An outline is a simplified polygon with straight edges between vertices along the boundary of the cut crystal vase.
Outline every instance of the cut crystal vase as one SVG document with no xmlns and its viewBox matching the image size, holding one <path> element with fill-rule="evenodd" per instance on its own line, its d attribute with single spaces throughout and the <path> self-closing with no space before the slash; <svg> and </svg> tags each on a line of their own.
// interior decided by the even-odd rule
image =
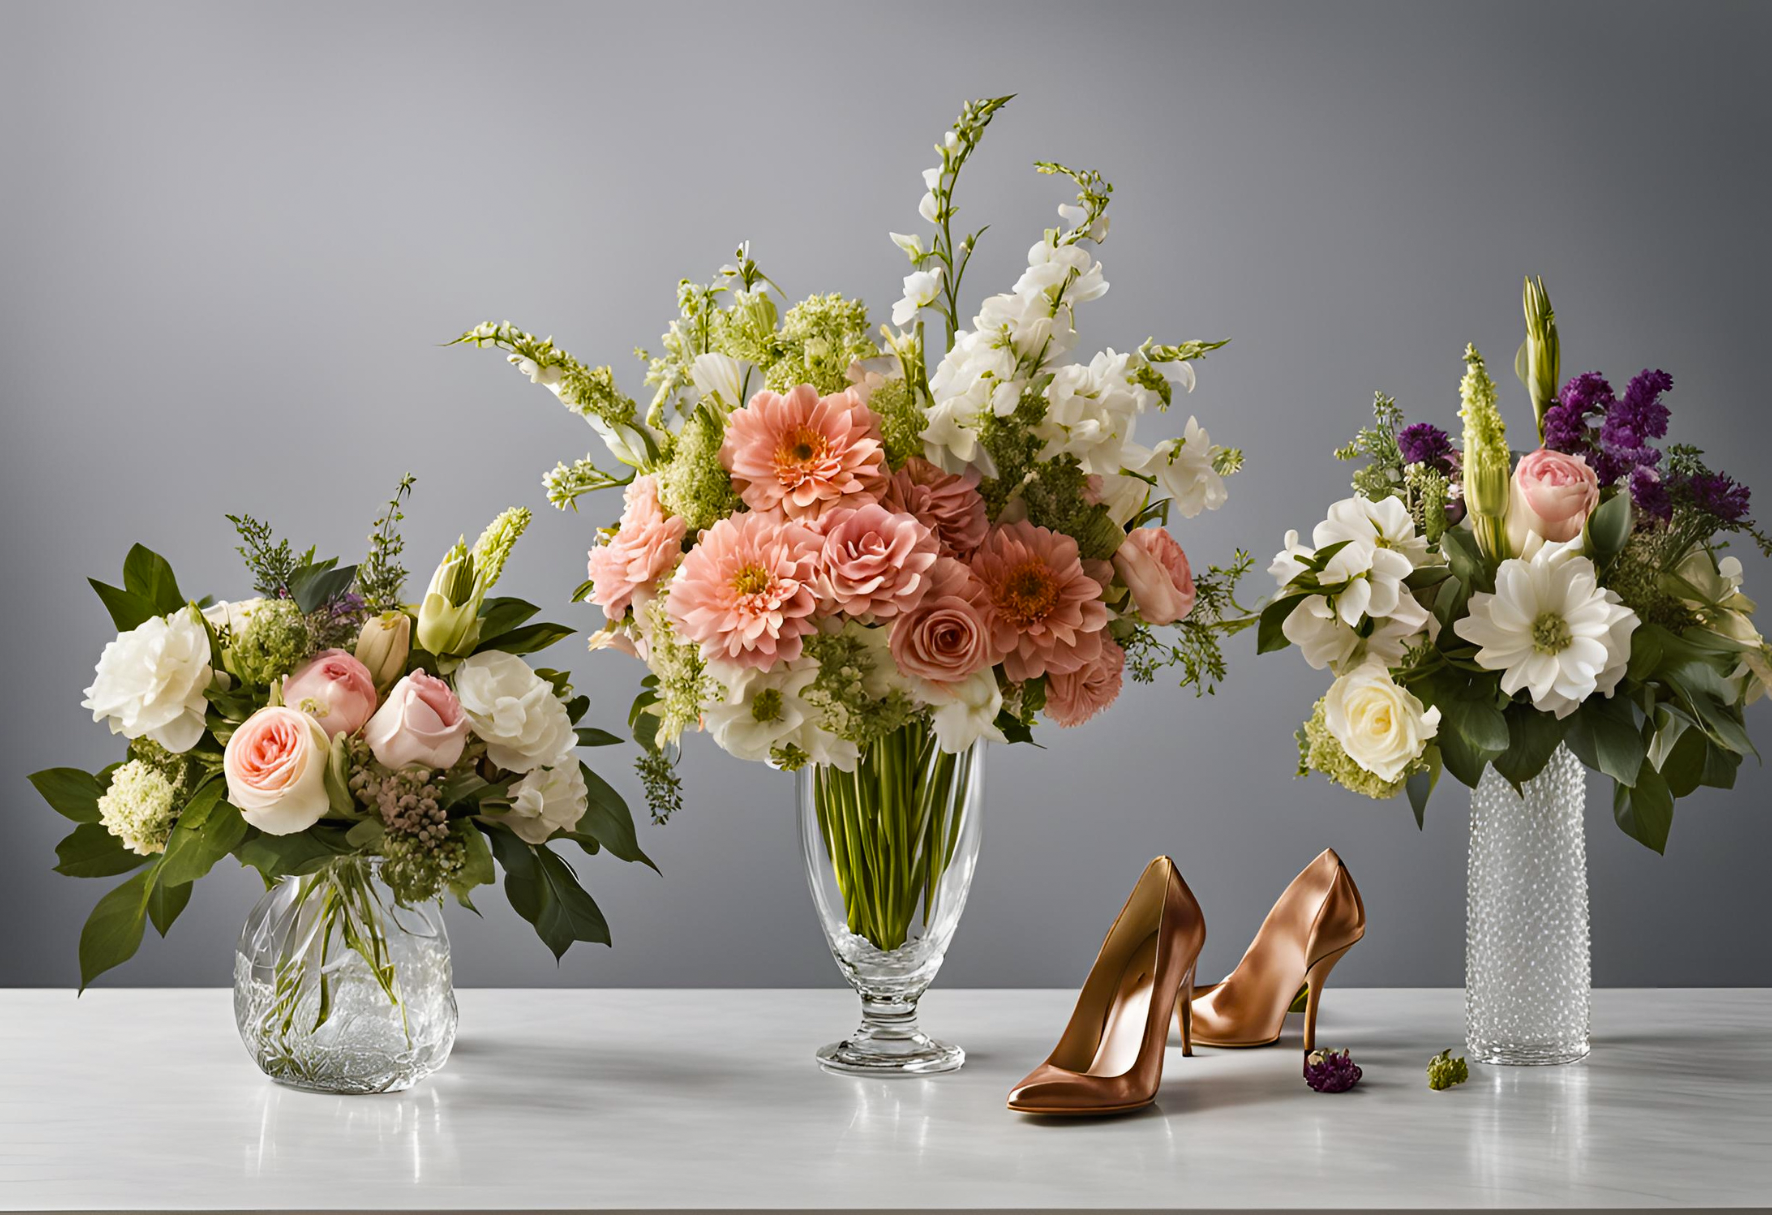
<svg viewBox="0 0 1772 1215">
<path fill-rule="evenodd" d="M 1558 1064 L 1579 1060 L 1588 1054 L 1591 980 L 1588 896 L 1584 831 L 1585 769 L 1568 749 L 1560 746 L 1538 776 L 1524 783 L 1523 796 L 1491 766 L 1487 768 L 1472 795 L 1467 904 L 1466 1000 L 1467 1050 L 1472 1062 L 1515 1065 Z"/>
<path fill-rule="evenodd" d="M 443 1065 L 453 1045 L 457 1023 L 449 944 L 439 905 L 407 906 L 398 902 L 379 875 L 380 860 L 346 856 L 311 875 L 283 877 L 256 905 L 243 928 L 236 953 L 234 1005 L 239 1032 L 258 1066 L 276 1082 L 300 1089 L 349 1094 L 388 1092 L 411 1087 Z"/>
<path fill-rule="evenodd" d="M 979 853 L 984 780 L 984 742 L 959 755 L 940 752 L 928 727 L 914 722 L 870 745 L 853 772 L 812 764 L 798 774 L 798 813 L 809 884 L 825 935 L 842 974 L 862 999 L 861 1025 L 845 1039 L 818 1050 L 820 1064 L 831 1071 L 871 1075 L 917 1075 L 957 1070 L 966 1057 L 960 1048 L 928 1037 L 918 1025 L 917 1003 L 938 972 L 964 908 Z"/>
</svg>

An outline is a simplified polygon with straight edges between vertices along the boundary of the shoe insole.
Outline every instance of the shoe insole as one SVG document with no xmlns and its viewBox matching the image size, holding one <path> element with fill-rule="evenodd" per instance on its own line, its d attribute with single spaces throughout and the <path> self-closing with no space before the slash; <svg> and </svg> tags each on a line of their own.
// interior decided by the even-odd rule
<svg viewBox="0 0 1772 1215">
<path fill-rule="evenodd" d="M 1126 965 L 1117 992 L 1108 1007 L 1099 1047 L 1085 1074 L 1093 1076 L 1120 1076 L 1131 1070 L 1141 1051 L 1147 1027 L 1154 990 L 1154 977 L 1157 949 L 1157 936 L 1153 933 L 1133 952 Z"/>
</svg>

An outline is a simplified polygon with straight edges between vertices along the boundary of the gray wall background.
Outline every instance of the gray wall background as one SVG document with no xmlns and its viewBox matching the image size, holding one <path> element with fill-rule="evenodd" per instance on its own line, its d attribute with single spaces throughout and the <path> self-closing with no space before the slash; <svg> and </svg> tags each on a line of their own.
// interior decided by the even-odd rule
<svg viewBox="0 0 1772 1215">
<path fill-rule="evenodd" d="M 641 385 L 631 347 L 657 344 L 680 276 L 706 277 L 745 238 L 791 296 L 841 289 L 888 311 L 905 268 L 886 231 L 918 229 L 919 172 L 964 97 L 1018 91 L 968 172 L 962 203 L 971 222 L 992 222 L 968 281 L 972 299 L 1007 286 L 1065 189 L 1029 169 L 1037 157 L 1101 167 L 1118 188 L 1104 263 L 1113 291 L 1083 313 L 1084 347 L 1231 335 L 1169 429 L 1191 412 L 1250 457 L 1226 509 L 1178 531 L 1197 564 L 1246 545 L 1265 563 L 1287 527 L 1309 528 L 1347 483 L 1330 452 L 1366 419 L 1373 390 L 1393 392 L 1413 417 L 1453 423 L 1462 344 L 1474 340 L 1502 375 L 1511 424 L 1530 425 L 1510 367 L 1522 273 L 1545 274 L 1561 317 L 1566 372 L 1671 370 L 1676 430 L 1771 497 L 1764 404 L 1768 100 L 1759 79 L 1772 9 L 1743 4 L 675 5 L 8 5 L 0 53 L 0 282 L 5 618 L 0 983 L 73 985 L 79 927 L 103 887 L 50 873 L 63 824 L 23 782 L 37 767 L 108 763 L 115 745 L 77 706 L 110 624 L 83 577 L 114 578 L 135 539 L 169 555 L 186 589 L 237 598 L 247 590 L 224 510 L 266 516 L 291 538 L 354 558 L 380 501 L 403 470 L 420 474 L 406 535 L 420 586 L 441 549 L 511 502 L 539 512 L 507 575 L 510 588 L 587 627 L 596 614 L 563 604 L 613 498 L 576 517 L 544 506 L 538 474 L 593 443 L 589 430 L 487 353 L 437 345 L 479 320 L 508 318 Z M 1033 748 L 993 752 L 984 862 L 942 982 L 965 986 L 1076 983 L 1142 863 L 1172 852 L 1208 910 L 1207 970 L 1228 968 L 1285 882 L 1325 844 L 1341 850 L 1365 891 L 1372 932 L 1337 975 L 1355 984 L 1460 983 L 1467 798 L 1445 787 L 1418 833 L 1403 802 L 1375 804 L 1293 776 L 1292 731 L 1325 682 L 1293 654 L 1256 659 L 1247 636 L 1216 699 L 1133 687 L 1109 717 Z M 827 985 L 837 982 L 802 884 L 788 778 L 726 758 L 703 738 L 688 746 L 686 810 L 642 836 L 664 874 L 593 858 L 588 881 L 614 926 L 615 949 L 576 947 L 558 967 L 495 893 L 483 921 L 451 909 L 461 983 L 472 985 Z M 1589 795 L 1596 976 L 1603 985 L 1761 984 L 1772 967 L 1763 903 L 1772 777 L 1750 763 L 1733 795 L 1704 791 L 1682 805 L 1665 859 L 1621 836 L 1597 781 Z M 257 880 L 226 864 L 204 884 L 170 940 L 151 939 L 110 984 L 222 984 Z M 620 728 L 640 667 L 566 643 L 554 655 L 596 699 L 591 722 Z M 638 805 L 626 754 L 596 757 Z M 1747 589 L 1772 598 L 1772 568 L 1750 555 Z"/>
</svg>

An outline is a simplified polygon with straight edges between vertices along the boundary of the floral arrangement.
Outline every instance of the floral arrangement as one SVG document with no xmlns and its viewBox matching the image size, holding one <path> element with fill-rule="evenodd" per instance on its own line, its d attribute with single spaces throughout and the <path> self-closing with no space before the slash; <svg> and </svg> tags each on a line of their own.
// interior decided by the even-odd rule
<svg viewBox="0 0 1772 1215">
<path fill-rule="evenodd" d="M 506 351 L 510 362 L 592 425 L 624 472 L 606 472 L 587 456 L 544 477 L 548 499 L 563 508 L 591 490 L 623 485 L 626 510 L 589 553 L 588 579 L 578 590 L 608 617 L 591 646 L 623 649 L 651 667 L 633 717 L 655 816 L 668 815 L 680 796 L 671 761 L 685 729 L 703 729 L 731 755 L 793 770 L 812 764 L 852 771 L 876 742 L 912 726 L 948 755 L 984 739 L 1028 740 L 1037 718 L 1076 727 L 1111 705 L 1124 683 L 1176 663 L 1184 685 L 1209 690 L 1225 671 L 1218 637 L 1245 615 L 1231 597 L 1248 558 L 1198 574 L 1163 523 L 1220 507 L 1241 453 L 1215 445 L 1193 417 L 1180 434 L 1144 447 L 1133 435 L 1140 417 L 1169 408 L 1175 384 L 1192 391 L 1195 362 L 1226 343 L 1199 340 L 1074 359 L 1076 310 L 1109 289 L 1090 247 L 1106 240 L 1111 186 L 1097 173 L 1040 162 L 1038 172 L 1070 178 L 1080 192 L 1029 251 L 1027 269 L 1008 292 L 985 298 L 968 328 L 962 321 L 962 280 L 983 229 L 958 234 L 957 184 L 992 119 L 1011 98 L 972 101 L 939 144 L 918 211 L 932 232 L 890 237 L 912 264 L 888 325 L 875 330 L 862 300 L 817 293 L 790 307 L 744 246 L 711 285 L 679 284 L 678 311 L 655 356 L 641 350 L 654 396 L 645 408 L 620 391 L 610 367 L 589 368 L 553 344 L 506 324 L 481 324 L 456 340 Z M 946 339 L 931 352 L 924 325 L 933 313 Z"/>
<path fill-rule="evenodd" d="M 1722 550 L 1739 534 L 1772 554 L 1772 542 L 1750 520 L 1748 487 L 1707 467 L 1693 446 L 1657 446 L 1669 431 L 1671 375 L 1643 370 L 1618 395 L 1599 373 L 1583 373 L 1559 387 L 1560 340 L 1543 280 L 1528 280 L 1523 294 L 1527 333 L 1514 367 L 1534 406 L 1540 446 L 1521 455 L 1510 451 L 1495 386 L 1478 351 L 1467 346 L 1461 391 L 1462 447 L 1431 421 L 1408 424 L 1392 398 L 1377 396 L 1374 423 L 1336 456 L 1365 462 L 1353 479 L 1354 496 L 1333 504 L 1306 546 L 1293 531 L 1270 567 L 1281 589 L 1260 615 L 1259 649 L 1298 647 L 1311 665 L 1336 677 L 1300 732 L 1301 772 L 1318 771 L 1348 789 L 1383 799 L 1406 789 L 1418 820 L 1442 769 L 1474 789 L 1487 763 L 1518 788 L 1538 774 L 1561 745 L 1615 781 L 1615 819 L 1625 832 L 1657 852 L 1665 850 L 1675 801 L 1701 786 L 1730 787 L 1743 756 L 1753 752 L 1742 714 L 1772 683 L 1772 654 L 1754 622 L 1755 604 L 1741 592 L 1741 563 Z"/>
<path fill-rule="evenodd" d="M 551 840 L 650 864 L 637 845 L 631 815 L 619 795 L 573 756 L 575 747 L 619 742 L 605 731 L 575 727 L 590 705 L 560 670 L 534 669 L 522 658 L 571 634 L 565 625 L 529 622 L 539 609 L 519 599 L 489 595 L 531 515 L 515 507 L 498 516 L 471 547 L 462 539 L 445 555 L 418 605 L 403 602 L 401 507 L 414 482 L 408 476 L 377 522 L 367 558 L 356 567 L 298 552 L 251 516 L 233 516 L 256 595 L 235 601 L 188 601 L 166 559 L 138 544 L 127 554 L 121 587 L 91 581 L 120 633 L 104 650 L 82 706 L 128 741 L 125 759 L 96 773 L 54 767 L 29 778 L 52 807 L 77 825 L 57 847 L 59 873 L 96 878 L 135 874 L 101 898 L 80 936 L 82 986 L 134 955 L 149 920 L 163 936 L 189 901 L 193 884 L 230 853 L 267 880 L 336 870 L 328 914 L 362 913 L 348 939 L 368 959 L 378 955 L 374 909 L 348 900 L 368 897 L 365 858 L 379 858 L 378 872 L 396 901 L 410 905 L 452 893 L 462 904 L 502 866 L 511 902 L 558 957 L 575 940 L 609 942 L 602 914 Z"/>
</svg>

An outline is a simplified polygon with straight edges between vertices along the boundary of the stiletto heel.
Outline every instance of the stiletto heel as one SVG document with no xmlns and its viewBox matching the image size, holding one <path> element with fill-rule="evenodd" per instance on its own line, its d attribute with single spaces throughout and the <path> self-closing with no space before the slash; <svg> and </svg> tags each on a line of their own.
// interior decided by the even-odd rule
<svg viewBox="0 0 1772 1215">
<path fill-rule="evenodd" d="M 1307 992 L 1303 1049 L 1308 1052 L 1315 1049 L 1315 1034 L 1318 1011 L 1322 990 L 1334 965 L 1352 948 L 1351 944 L 1324 957 L 1312 965 L 1306 976 Z"/>
<path fill-rule="evenodd" d="M 1155 1100 L 1161 1081 L 1169 1022 L 1179 1000 L 1185 1053 L 1191 1053 L 1191 1003 L 1194 973 L 1206 933 L 1200 908 L 1168 857 L 1159 857 L 1147 867 L 1110 931 L 1080 993 L 1069 1023 L 1052 1055 L 1009 1093 L 1008 1108 L 1020 1112 L 1051 1115 L 1109 1114 L 1141 1108 Z"/>
<path fill-rule="evenodd" d="M 1364 907 L 1350 873 L 1333 850 L 1324 850 L 1282 893 L 1235 970 L 1224 981 L 1198 989 L 1192 1010 L 1194 1024 L 1183 1031 L 1204 1045 L 1227 1047 L 1268 1046 L 1280 1040 L 1286 1015 L 1303 999 L 1306 1050 L 1314 1049 L 1316 1019 L 1322 988 L 1333 966 L 1364 936 Z"/>
</svg>

